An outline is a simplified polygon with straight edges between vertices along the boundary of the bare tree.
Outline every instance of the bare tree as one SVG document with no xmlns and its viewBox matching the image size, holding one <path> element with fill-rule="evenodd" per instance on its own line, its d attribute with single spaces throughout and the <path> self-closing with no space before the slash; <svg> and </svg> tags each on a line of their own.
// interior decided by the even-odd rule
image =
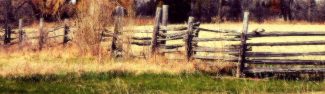
<svg viewBox="0 0 325 94">
<path fill-rule="evenodd" d="M 313 22 L 317 20 L 316 19 L 315 20 L 316 16 L 315 12 L 317 11 L 316 8 L 316 1 L 314 0 L 309 0 L 308 5 L 308 15 L 307 13 L 308 17 L 307 19 L 309 22 Z"/>
<path fill-rule="evenodd" d="M 13 13 L 12 0 L 4 0 L 2 1 L 3 7 L 2 6 L 3 10 L 3 16 L 5 23 L 9 23 L 15 20 L 14 17 Z"/>
</svg>

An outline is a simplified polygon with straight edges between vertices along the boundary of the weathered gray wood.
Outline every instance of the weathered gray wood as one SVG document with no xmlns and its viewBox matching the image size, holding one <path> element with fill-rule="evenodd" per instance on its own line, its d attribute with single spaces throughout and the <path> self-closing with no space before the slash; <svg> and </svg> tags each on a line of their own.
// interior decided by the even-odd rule
<svg viewBox="0 0 325 94">
<path fill-rule="evenodd" d="M 304 41 L 302 42 L 279 42 L 265 43 L 247 43 L 248 46 L 285 46 L 300 45 L 325 45 L 325 41 Z"/>
<path fill-rule="evenodd" d="M 131 44 L 141 46 L 150 46 L 151 45 L 151 41 L 143 41 L 141 42 L 137 41 L 132 41 Z"/>
<path fill-rule="evenodd" d="M 192 32 L 194 32 L 194 38 L 192 39 L 193 45 L 193 47 L 198 47 L 199 45 L 198 46 L 198 41 L 194 41 L 195 37 L 197 40 L 199 38 L 200 30 L 201 29 L 196 29 Z M 194 25 L 198 27 L 200 26 L 200 23 L 193 23 L 193 27 Z M 193 51 L 193 54 L 196 54 L 196 51 Z"/>
<path fill-rule="evenodd" d="M 5 23 L 5 27 L 4 40 L 4 44 L 7 45 L 11 43 L 11 39 L 12 31 L 11 26 L 10 28 L 9 23 Z"/>
<path fill-rule="evenodd" d="M 52 28 L 47 28 L 51 30 L 46 32 L 55 32 L 61 29 L 64 29 L 65 28 L 64 24 L 63 26 L 59 26 Z"/>
<path fill-rule="evenodd" d="M 271 52 L 248 52 L 245 54 L 249 57 L 281 57 L 296 56 L 309 56 L 307 55 L 311 56 L 312 54 L 312 56 L 319 55 L 325 55 L 325 52 L 309 52 L 293 53 L 283 53 L 279 52 L 281 53 Z"/>
<path fill-rule="evenodd" d="M 207 32 L 220 33 L 236 33 L 232 35 L 237 35 L 240 36 L 238 35 L 239 33 L 239 32 L 235 30 L 220 30 L 222 29 L 218 30 L 213 30 L 202 28 L 198 28 L 202 31 Z"/>
<path fill-rule="evenodd" d="M 240 39 L 238 38 L 194 38 L 193 41 L 202 42 L 216 41 L 240 41 Z"/>
<path fill-rule="evenodd" d="M 184 47 L 184 45 L 182 44 L 170 44 L 166 45 L 160 45 L 160 48 L 170 49 L 174 49 Z"/>
<path fill-rule="evenodd" d="M 170 31 L 178 31 L 187 30 L 187 27 L 186 26 L 182 26 L 170 28 L 168 28 L 165 26 L 160 26 L 159 29 L 160 27 L 160 31 L 167 31 L 165 30 Z"/>
<path fill-rule="evenodd" d="M 199 26 L 200 28 L 201 22 L 196 22 L 194 23 L 193 24 L 193 25 L 195 29 L 198 29 Z"/>
<path fill-rule="evenodd" d="M 163 53 L 177 53 L 175 52 L 179 53 L 183 51 L 179 49 L 178 49 L 162 49 L 158 52 Z"/>
<path fill-rule="evenodd" d="M 140 37 L 135 36 L 131 37 L 131 39 L 136 40 L 151 40 L 153 38 L 149 37 Z"/>
<path fill-rule="evenodd" d="M 282 31 L 283 32 L 279 31 L 270 31 L 268 32 L 251 32 L 248 34 L 246 35 L 249 37 L 269 37 L 284 36 L 323 36 L 325 35 L 325 31 L 308 31 L 302 32 L 290 31 L 286 32 Z M 235 36 L 241 36 L 238 34 L 228 34 L 226 35 Z"/>
<path fill-rule="evenodd" d="M 239 53 L 239 49 L 229 49 L 219 48 L 209 47 L 197 46 L 199 47 L 195 47 L 194 46 L 193 51 L 200 52 L 224 52 L 237 53 L 238 54 Z"/>
<path fill-rule="evenodd" d="M 102 32 L 101 35 L 103 37 L 113 37 L 115 35 L 111 33 L 106 33 Z M 118 35 L 115 36 L 118 37 Z"/>
<path fill-rule="evenodd" d="M 119 34 L 123 29 L 122 23 L 123 21 L 124 14 L 124 10 L 122 6 L 117 6 L 115 9 L 115 10 L 117 13 L 117 15 L 115 17 L 114 29 L 113 36 L 111 44 L 111 51 L 110 49 L 111 56 L 118 57 L 123 56 L 120 54 L 117 53 L 122 53 L 123 51 L 122 44 L 117 42 L 119 40 L 118 38 Z"/>
<path fill-rule="evenodd" d="M 10 25 L 9 26 L 10 20 L 10 16 L 12 16 L 11 13 L 12 8 L 11 6 L 11 2 L 10 0 L 6 0 L 2 2 L 4 2 L 4 6 L 3 4 L 4 9 L 2 13 L 3 13 L 3 17 L 5 21 L 4 26 L 5 31 L 4 36 L 4 43 L 5 45 L 9 45 L 11 42 L 11 35 L 12 31 Z"/>
<path fill-rule="evenodd" d="M 175 37 L 171 37 L 164 39 L 159 38 L 158 41 L 165 40 L 165 41 L 172 40 L 177 40 L 184 39 L 184 36 L 177 36 Z"/>
<path fill-rule="evenodd" d="M 238 44 L 234 45 L 225 45 L 224 48 L 239 49 L 241 49 L 241 45 L 236 45 Z M 247 47 L 249 47 L 248 45 Z"/>
<path fill-rule="evenodd" d="M 180 32 L 167 34 L 162 32 L 158 32 L 160 33 L 158 34 L 164 38 L 171 38 L 176 37 L 183 36 L 188 32 L 184 31 L 182 31 Z"/>
<path fill-rule="evenodd" d="M 193 30 L 194 34 L 195 37 L 199 37 L 200 31 L 200 29 L 195 29 Z"/>
<path fill-rule="evenodd" d="M 69 23 L 68 25 L 68 21 L 66 18 L 64 21 L 64 31 L 63 44 L 64 46 L 68 43 L 70 39 L 68 33 L 69 35 L 70 30 Z"/>
<path fill-rule="evenodd" d="M 168 21 L 168 5 L 163 5 L 162 14 L 162 26 L 163 26 L 167 27 Z M 165 45 L 167 43 L 165 42 L 167 41 L 163 40 L 161 42 L 162 45 Z M 160 33 L 162 34 L 166 34 L 167 32 L 167 30 L 164 30 Z M 167 36 L 162 36 L 162 39 L 167 39 L 166 38 Z"/>
<path fill-rule="evenodd" d="M 138 31 L 130 30 L 135 32 L 132 33 L 153 33 L 152 31 L 148 31 L 146 30 L 142 31 L 144 30 Z"/>
<path fill-rule="evenodd" d="M 163 9 L 162 12 L 163 10 L 162 19 L 162 26 L 166 26 L 167 28 L 168 20 L 168 16 L 169 10 L 168 12 L 169 6 L 167 5 L 163 5 Z"/>
<path fill-rule="evenodd" d="M 161 12 L 161 8 L 159 7 L 157 7 L 156 11 L 155 22 L 153 32 L 151 44 L 151 48 L 150 46 L 151 50 L 151 55 L 155 55 L 157 53 L 159 44 L 158 43 L 159 28 L 160 24 Z"/>
<path fill-rule="evenodd" d="M 18 37 L 19 41 L 19 45 L 21 49 L 24 44 L 26 38 L 26 34 L 23 29 L 23 19 L 19 19 L 19 35 Z"/>
<path fill-rule="evenodd" d="M 47 33 L 44 29 L 44 18 L 42 18 L 40 19 L 39 28 L 39 38 L 38 42 L 39 46 L 39 50 L 42 50 L 43 49 L 46 42 L 47 37 Z"/>
<path fill-rule="evenodd" d="M 249 19 L 249 12 L 247 11 L 245 12 L 244 13 L 243 27 L 243 31 L 241 37 L 241 44 L 240 55 L 238 60 L 237 69 L 236 77 L 242 77 L 244 73 L 243 72 L 243 71 L 245 67 L 246 58 L 245 54 L 246 56 L 247 43 L 246 45 L 247 37 L 246 35 L 248 31 Z"/>
<path fill-rule="evenodd" d="M 251 69 L 247 69 L 246 68 L 245 73 L 256 73 L 254 74 L 261 73 L 319 73 L 317 74 L 321 73 L 325 73 L 325 68 L 288 68 L 284 69 L 280 68 L 253 68 Z"/>
<path fill-rule="evenodd" d="M 325 65 L 325 60 L 303 60 L 295 59 L 297 60 L 293 59 L 294 60 L 288 59 L 251 59 L 253 60 L 248 60 L 247 63 L 252 64 L 273 64 L 271 65 L 277 64 L 288 65 L 292 64 L 297 65 Z"/>
<path fill-rule="evenodd" d="M 190 61 L 191 58 L 193 53 L 192 49 L 193 49 L 192 41 L 194 37 L 193 32 L 194 34 L 193 29 L 194 17 L 189 17 L 188 22 L 188 28 L 187 35 L 185 37 L 185 45 L 186 59 L 188 61 Z"/>
<path fill-rule="evenodd" d="M 195 59 L 208 60 L 218 60 L 223 61 L 234 62 L 238 62 L 238 59 L 236 58 L 227 58 L 223 57 L 209 56 L 203 56 L 195 55 L 191 57 Z"/>
</svg>

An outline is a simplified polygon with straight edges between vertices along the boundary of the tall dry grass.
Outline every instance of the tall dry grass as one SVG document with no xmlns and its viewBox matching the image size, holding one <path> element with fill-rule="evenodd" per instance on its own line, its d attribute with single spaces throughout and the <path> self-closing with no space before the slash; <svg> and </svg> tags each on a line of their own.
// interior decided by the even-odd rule
<svg viewBox="0 0 325 94">
<path fill-rule="evenodd" d="M 103 57 L 100 61 L 98 56 L 89 55 L 79 55 L 79 50 L 74 47 L 70 47 L 63 49 L 60 47 L 56 47 L 52 48 L 49 48 L 37 53 L 28 51 L 18 51 L 8 52 L 0 51 L 0 76 L 4 77 L 9 76 L 25 76 L 38 74 L 42 75 L 53 74 L 58 74 L 77 73 L 81 74 L 87 72 L 124 72 L 138 74 L 151 73 L 158 74 L 162 73 L 177 74 L 184 73 L 182 72 L 192 73 L 196 71 L 195 67 L 196 63 L 192 63 L 169 61 L 165 61 L 161 59 L 160 60 L 146 59 L 148 60 L 143 59 L 139 59 L 135 58 L 126 60 L 114 60 L 107 57 Z"/>
<path fill-rule="evenodd" d="M 102 0 L 88 0 L 81 3 L 80 2 L 80 6 L 84 6 L 83 9 L 78 10 L 78 17 L 76 23 L 77 29 L 75 33 L 75 37 L 74 41 L 78 46 L 81 54 L 84 54 L 89 52 L 94 55 L 97 55 L 101 53 L 100 40 L 100 35 L 103 30 L 112 24 L 111 14 L 114 8 L 112 3 L 110 2 L 106 2 Z"/>
</svg>

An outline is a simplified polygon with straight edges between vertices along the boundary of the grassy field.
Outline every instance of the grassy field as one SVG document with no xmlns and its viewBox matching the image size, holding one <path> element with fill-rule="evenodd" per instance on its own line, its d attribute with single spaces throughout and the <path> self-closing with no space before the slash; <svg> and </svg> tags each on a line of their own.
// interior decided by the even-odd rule
<svg viewBox="0 0 325 94">
<path fill-rule="evenodd" d="M 19 50 L 10 48 L 8 49 L 0 49 L 0 93 L 48 93 L 52 92 L 59 93 L 318 93 L 322 94 L 325 90 L 325 81 L 291 80 L 284 80 L 272 78 L 266 79 L 236 79 L 223 74 L 232 74 L 231 70 L 235 68 L 233 63 L 229 63 L 216 61 L 211 65 L 196 61 L 190 62 L 169 60 L 161 57 L 149 58 L 127 58 L 126 60 L 109 58 L 106 48 L 96 49 L 101 52 L 95 55 L 91 54 L 79 54 L 79 48 L 74 46 L 66 48 L 58 47 L 48 48 L 42 51 Z M 259 24 L 253 23 L 249 27 L 250 31 L 259 28 L 264 28 L 266 32 L 271 31 L 325 31 L 325 25 L 313 24 L 273 23 Z M 323 46 L 291 46 L 289 47 L 255 47 L 252 51 L 259 52 L 310 52 L 325 51 Z M 249 41 L 256 43 L 263 42 L 300 41 L 325 40 L 324 36 L 314 36 L 312 37 L 287 37 L 279 38 L 275 37 L 255 38 Z M 211 29 L 232 29 L 240 31 L 242 27 L 241 23 L 226 23 L 222 24 L 204 24 L 200 27 Z M 145 47 L 133 46 L 127 49 L 132 54 L 139 55 L 148 54 L 149 48 Z M 198 45 L 214 47 L 222 47 L 228 44 L 234 44 L 227 42 L 203 42 Z M 325 60 L 325 56 L 301 56 L 297 57 L 289 57 L 291 58 L 319 60 Z M 220 34 L 202 32 L 199 36 L 203 38 L 214 37 L 225 37 Z M 132 26 L 125 29 L 138 30 L 147 30 L 151 31 L 152 26 Z M 167 56 L 174 58 L 183 58 L 181 53 Z M 172 41 L 167 44 L 175 44 L 182 43 L 182 41 Z M 137 36 L 151 36 L 151 34 L 141 34 Z M 200 53 L 203 55 L 214 55 L 216 54 Z M 102 47 L 107 47 L 108 43 L 104 43 Z M 170 25 L 173 26 L 180 26 L 178 25 Z"/>
<path fill-rule="evenodd" d="M 186 93 L 307 93 L 320 94 L 324 93 L 325 87 L 325 82 L 303 81 L 297 81 L 291 80 L 291 81 L 268 79 L 260 80 L 238 79 L 226 78 L 224 77 L 218 78 L 198 73 L 190 74 L 183 73 L 185 74 L 172 75 L 168 74 L 149 74 L 133 75 L 128 73 L 110 72 L 104 73 L 92 73 L 74 74 L 74 73 L 63 75 L 34 75 L 22 77 L 4 78 L 0 78 L 0 92 L 5 93 L 74 93 L 113 93 L 117 94 L 134 93 L 156 93 L 160 94 L 173 93 L 171 94 Z"/>
</svg>

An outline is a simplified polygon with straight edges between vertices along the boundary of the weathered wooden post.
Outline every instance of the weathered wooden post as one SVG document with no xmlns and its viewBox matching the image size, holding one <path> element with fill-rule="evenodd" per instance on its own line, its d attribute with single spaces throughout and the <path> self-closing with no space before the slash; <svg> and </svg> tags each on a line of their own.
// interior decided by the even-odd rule
<svg viewBox="0 0 325 94">
<path fill-rule="evenodd" d="M 19 19 L 19 33 L 18 31 L 19 35 L 18 37 L 19 39 L 19 45 L 21 48 L 24 44 L 26 38 L 26 34 L 23 29 L 23 19 Z"/>
<path fill-rule="evenodd" d="M 4 39 L 4 44 L 6 45 L 11 43 L 11 27 L 10 27 L 8 22 L 6 20 L 5 24 L 5 28 Z"/>
<path fill-rule="evenodd" d="M 66 46 L 66 44 L 69 42 L 70 38 L 69 40 L 69 35 L 68 35 L 70 31 L 70 27 L 69 26 L 68 21 L 66 18 L 64 21 L 64 32 L 63 45 Z"/>
<path fill-rule="evenodd" d="M 163 5 L 162 12 L 162 24 L 161 22 L 162 26 L 167 27 L 168 21 L 168 7 L 169 9 L 168 5 Z M 160 42 L 162 46 L 163 45 L 166 45 L 166 40 L 164 40 Z M 167 33 L 167 30 L 165 30 L 161 31 L 165 34 Z M 162 39 L 166 39 L 166 36 L 163 36 Z M 164 54 L 165 53 L 161 54 L 164 55 Z"/>
<path fill-rule="evenodd" d="M 308 16 L 307 20 L 310 22 L 312 22 L 316 21 L 315 18 L 315 14 L 316 12 L 314 11 L 317 11 L 316 2 L 315 0 L 309 0 L 308 3 L 307 7 L 308 6 L 307 16 Z M 291 20 L 291 17 L 289 17 L 289 20 Z"/>
<path fill-rule="evenodd" d="M 247 11 L 244 12 L 243 26 L 243 30 L 241 36 L 241 46 L 240 51 L 239 58 L 237 66 L 237 70 L 236 77 L 240 77 L 244 76 L 243 71 L 245 67 L 246 58 L 247 42 L 247 36 L 249 21 L 249 12 Z"/>
<path fill-rule="evenodd" d="M 111 55 L 115 57 L 121 56 L 123 54 L 121 54 L 123 50 L 121 46 L 123 44 L 118 44 L 117 40 L 118 41 L 119 34 L 122 30 L 123 27 L 122 26 L 123 19 L 124 13 L 124 8 L 121 6 L 117 6 L 115 9 L 116 14 L 113 16 L 115 16 L 114 19 L 115 20 L 114 25 L 114 29 L 112 41 L 111 45 L 110 49 L 111 47 Z"/>
<path fill-rule="evenodd" d="M 159 44 L 158 43 L 159 28 L 160 24 L 161 12 L 162 9 L 159 7 L 157 7 L 156 12 L 155 20 L 153 33 L 151 43 L 151 48 L 150 46 L 151 50 L 151 55 L 155 55 L 158 49 Z"/>
<path fill-rule="evenodd" d="M 39 50 L 42 50 L 46 41 L 46 32 L 44 30 L 44 18 L 42 18 L 40 19 L 39 28 L 39 42 L 38 40 L 39 46 Z"/>
<path fill-rule="evenodd" d="M 11 43 L 11 28 L 9 24 L 10 23 L 10 19 L 8 18 L 10 18 L 11 8 L 11 1 L 9 0 L 4 0 L 6 1 L 2 1 L 4 2 L 4 6 L 5 8 L 3 13 L 5 14 L 3 14 L 5 19 L 4 29 L 5 27 L 4 40 L 4 44 L 6 45 Z"/>
<path fill-rule="evenodd" d="M 186 60 L 189 61 L 190 61 L 191 58 L 193 53 L 192 49 L 193 49 L 192 41 L 194 37 L 193 33 L 193 29 L 194 17 L 189 17 L 188 22 L 188 26 L 187 35 L 185 37 L 185 44 L 186 56 Z"/>
<path fill-rule="evenodd" d="M 195 23 L 193 24 L 194 32 L 193 30 L 194 36 L 194 38 L 199 39 L 199 35 L 200 31 L 199 26 L 200 28 L 200 22 Z M 198 47 L 198 41 L 194 41 L 196 42 L 193 42 L 193 47 Z M 193 54 L 196 54 L 196 52 L 193 52 Z"/>
</svg>

